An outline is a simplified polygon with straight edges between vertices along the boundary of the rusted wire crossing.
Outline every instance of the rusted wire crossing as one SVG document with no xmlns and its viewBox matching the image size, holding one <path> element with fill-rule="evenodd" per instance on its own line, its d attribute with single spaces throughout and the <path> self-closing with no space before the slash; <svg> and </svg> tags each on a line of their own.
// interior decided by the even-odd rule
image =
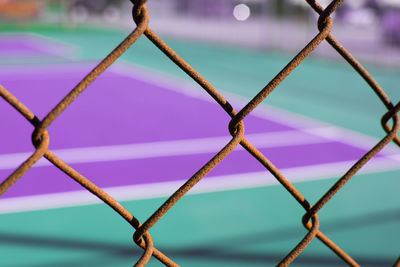
<svg viewBox="0 0 400 267">
<path fill-rule="evenodd" d="M 155 247 L 148 231 L 192 188 L 209 172 L 235 149 L 239 144 L 244 148 L 266 168 L 305 210 L 302 222 L 308 232 L 300 241 L 277 266 L 287 266 L 305 249 L 315 237 L 319 239 L 350 266 L 360 266 L 351 257 L 319 230 L 319 224 L 318 213 L 325 205 L 364 165 L 389 143 L 393 141 L 400 146 L 400 139 L 398 135 L 400 102 L 394 105 L 384 91 L 365 69 L 330 33 L 333 24 L 330 15 L 341 5 L 344 0 L 334 0 L 324 9 L 318 2 L 311 0 L 305 0 L 315 12 L 319 14 L 318 25 L 319 32 L 245 107 L 237 112 L 225 98 L 200 74 L 171 49 L 160 37 L 149 28 L 149 13 L 145 4 L 147 0 L 130 0 L 133 4 L 132 14 L 137 27 L 74 88 L 41 120 L 9 92 L 0 86 L 0 96 L 11 105 L 29 121 L 35 128 L 32 137 L 32 142 L 37 150 L 7 178 L 0 184 L 0 195 L 5 192 L 38 162 L 40 158 L 44 157 L 58 168 L 107 204 L 126 220 L 135 230 L 133 237 L 134 242 L 144 250 L 143 254 L 134 266 L 145 266 L 152 256 L 168 266 L 179 266 Z M 191 177 L 154 212 L 143 224 L 119 203 L 100 188 L 71 167 L 49 150 L 49 135 L 47 129 L 92 82 L 98 77 L 130 47 L 143 34 L 159 49 L 205 90 L 232 118 L 228 127 L 232 138 L 222 149 Z M 263 154 L 244 137 L 244 125 L 243 120 L 325 39 L 354 69 L 368 84 L 387 109 L 381 120 L 382 127 L 386 132 L 386 136 L 382 139 L 361 158 L 314 204 L 309 203 L 305 198 Z M 400 265 L 400 258 L 396 261 L 395 265 Z"/>
</svg>

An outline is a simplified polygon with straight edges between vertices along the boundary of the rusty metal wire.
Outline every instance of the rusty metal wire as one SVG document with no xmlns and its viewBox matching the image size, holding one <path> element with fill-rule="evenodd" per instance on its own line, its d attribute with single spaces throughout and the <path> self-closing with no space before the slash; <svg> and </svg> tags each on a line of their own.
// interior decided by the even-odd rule
<svg viewBox="0 0 400 267">
<path fill-rule="evenodd" d="M 343 0 L 334 0 L 324 9 L 318 2 L 311 0 L 305 0 L 319 16 L 318 23 L 319 33 L 244 107 L 238 113 L 227 100 L 200 74 L 171 49 L 160 37 L 149 28 L 149 13 L 145 4 L 147 0 L 130 0 L 133 4 L 132 14 L 137 27 L 74 88 L 41 120 L 9 92 L 0 85 L 0 95 L 35 127 L 32 137 L 32 142 L 36 149 L 34 153 L 0 184 L 0 196 L 4 193 L 26 173 L 31 169 L 40 158 L 44 157 L 62 171 L 113 209 L 134 228 L 133 241 L 144 250 L 142 255 L 134 266 L 146 266 L 152 255 L 167 266 L 179 266 L 154 247 L 152 239 L 148 231 L 193 187 L 240 144 L 244 148 L 266 168 L 305 210 L 302 222 L 308 232 L 277 266 L 288 266 L 305 249 L 315 237 L 319 239 L 345 262 L 352 266 L 360 266 L 351 257 L 319 230 L 319 224 L 318 213 L 353 176 L 372 158 L 388 144 L 393 141 L 400 147 L 400 140 L 398 133 L 400 127 L 399 120 L 400 102 L 394 105 L 384 91 L 367 71 L 331 34 L 332 24 L 331 14 L 342 4 Z M 70 105 L 96 79 L 132 45 L 139 39 L 143 34 L 172 61 L 204 89 L 225 111 L 232 118 L 228 126 L 232 139 L 200 169 L 191 177 L 173 194 L 142 224 L 127 210 L 119 203 L 100 188 L 68 165 L 49 150 L 49 135 L 47 129 Z M 245 130 L 243 120 L 317 47 L 321 44 L 325 39 L 353 68 L 365 81 L 371 88 L 388 111 L 382 116 L 381 123 L 383 128 L 387 134 L 349 169 L 314 205 L 310 204 L 306 199 L 266 157 L 243 136 Z M 399 266 L 400 259 L 395 260 L 394 266 Z"/>
</svg>

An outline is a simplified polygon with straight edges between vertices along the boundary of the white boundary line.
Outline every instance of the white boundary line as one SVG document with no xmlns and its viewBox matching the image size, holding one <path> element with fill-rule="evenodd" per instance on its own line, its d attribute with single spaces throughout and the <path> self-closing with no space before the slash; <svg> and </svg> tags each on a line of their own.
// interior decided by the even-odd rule
<svg viewBox="0 0 400 267">
<path fill-rule="evenodd" d="M 371 149 L 378 141 L 378 139 L 352 130 L 347 129 L 282 109 L 264 103 L 257 108 L 250 114 L 279 123 L 288 125 L 305 131 L 309 128 L 314 129 L 326 129 L 323 131 L 309 131 L 309 133 L 364 149 Z M 155 70 L 122 60 L 111 66 L 108 71 L 162 87 L 179 93 L 210 102 L 216 103 L 206 92 L 193 82 Z M 56 72 L 64 70 L 70 70 L 72 65 L 87 66 L 88 73 L 97 63 L 93 61 L 82 62 L 70 63 L 70 65 L 60 64 L 48 64 L 49 72 Z M 249 101 L 247 98 L 231 93 L 218 89 L 233 105 L 242 107 Z M 382 152 L 388 155 L 394 154 L 398 154 L 399 148 L 390 143 Z M 43 73 L 34 66 L 14 66 L 25 71 L 38 72 Z M 0 66 L 2 73 L 9 71 L 15 71 L 12 66 L 3 70 L 4 67 Z M 158 79 L 152 79 L 156 75 Z M 41 66 L 46 67 L 47 64 Z M 86 73 L 81 76 L 83 78 Z"/>
<path fill-rule="evenodd" d="M 318 136 L 340 142 L 367 150 L 371 149 L 378 141 L 378 139 L 361 133 L 324 122 L 282 109 L 268 105 L 264 103 L 255 109 L 251 114 L 260 118 L 264 118 L 278 123 L 285 124 Z M 108 71 L 129 77 L 186 95 L 213 103 L 216 103 L 207 93 L 193 82 L 151 69 L 121 60 L 120 62 L 111 66 Z M 65 70 L 71 70 L 72 65 L 87 66 L 87 72 L 91 71 L 97 63 L 84 61 L 86 62 L 72 62 L 67 65 L 63 64 L 51 64 L 41 65 L 44 67 L 49 66 L 48 73 L 57 72 Z M 220 91 L 233 105 L 242 107 L 249 102 L 247 98 L 220 90 Z M 35 66 L 12 66 L 6 69 L 0 65 L 1 73 L 13 72 L 17 69 L 26 71 L 44 73 Z M 381 153 L 389 156 L 400 153 L 398 147 L 393 144 L 390 144 L 383 149 Z M 158 79 L 151 79 L 156 75 Z M 325 129 L 316 131 L 312 129 Z M 82 77 L 88 73 L 84 73 Z"/>
<path fill-rule="evenodd" d="M 37 33 L 29 32 L 19 33 L 21 32 L 10 32 L 12 31 L 3 33 L 0 37 L 12 37 L 12 38 L 24 40 L 24 36 L 25 37 L 31 38 L 30 44 L 36 48 L 42 51 L 46 51 L 53 55 L 64 58 L 71 59 L 77 58 L 80 50 L 77 46 L 50 38 Z M 41 42 L 40 45 L 37 41 Z"/>
<path fill-rule="evenodd" d="M 222 137 L 216 137 L 154 142 L 107 146 L 88 147 L 65 149 L 53 149 L 52 152 L 69 164 L 79 163 L 100 162 L 116 161 L 121 160 L 144 159 L 149 158 L 199 154 L 206 153 L 217 153 L 232 137 L 224 136 Z M 281 147 L 286 146 L 325 143 L 330 142 L 330 140 L 317 137 L 300 131 L 294 130 L 293 131 L 271 132 L 245 135 L 248 139 L 259 148 Z M 25 152 L 21 153 L 5 154 L 0 155 L 0 170 L 11 169 L 15 169 L 33 153 L 31 152 Z M 44 166 L 53 165 L 43 158 L 33 166 L 35 167 Z M 243 150 L 242 146 L 238 146 L 235 150 Z"/>
<path fill-rule="evenodd" d="M 55 62 L 49 63 L 50 62 L 45 62 L 39 66 L 39 68 L 37 64 L 25 64 L 27 65 L 13 64 L 8 66 L 4 65 L 0 65 L 1 74 L 11 75 L 9 77 L 16 79 L 20 77 L 16 72 L 18 71 L 29 72 L 29 74 L 38 74 L 29 79 L 43 79 L 43 75 L 60 74 L 60 72 L 75 71 L 74 67 L 78 65 L 84 69 L 86 68 L 86 72 L 82 72 L 82 74 L 78 79 L 83 79 L 99 62 L 87 61 L 78 62 L 70 61 L 59 62 Z M 42 68 L 46 68 L 46 72 L 44 73 Z M 77 79 L 77 83 L 81 80 Z M 7 79 L 13 80 L 8 77 Z"/>
<path fill-rule="evenodd" d="M 368 150 L 378 143 L 378 139 L 361 133 L 334 125 L 285 110 L 263 103 L 250 113 L 260 118 L 264 118 L 281 124 L 285 124 L 318 136 L 347 144 L 364 149 Z M 134 63 L 122 61 L 119 65 L 113 66 L 112 71 L 130 77 L 168 89 L 176 92 L 205 100 L 214 103 L 216 102 L 203 90 L 198 86 L 196 89 L 194 81 L 192 82 L 151 69 L 136 65 Z M 221 90 L 219 90 L 227 99 L 233 105 L 243 107 L 248 103 L 249 99 L 238 95 Z M 390 144 L 381 152 L 389 155 L 400 153 L 398 147 L 393 144 Z M 151 78 L 157 75 L 157 81 Z M 314 129 L 320 129 L 315 132 Z"/>
<path fill-rule="evenodd" d="M 86 190 L 19 197 L 0 199 L 0 214 L 49 209 L 96 204 L 103 202 Z M 209 177 L 206 177 L 195 186 L 188 194 L 195 194 L 251 188 L 273 185 L 278 183 L 272 175 L 266 171 L 261 172 L 257 172 Z M 182 180 L 178 181 L 136 185 L 102 188 L 118 201 L 127 201 L 165 197 L 169 196 L 179 188 L 186 181 Z M 355 162 L 349 161 L 303 167 L 280 169 L 293 182 L 312 181 L 312 180 L 333 178 L 341 175 Z M 379 159 L 374 159 L 358 173 L 363 174 L 399 169 L 398 162 L 390 162 L 381 158 Z"/>
<path fill-rule="evenodd" d="M 294 127 L 305 132 L 334 141 L 338 141 L 368 150 L 377 143 L 377 139 L 352 131 L 323 122 L 263 104 L 251 113 L 254 115 Z M 96 198 L 86 191 L 77 191 L 68 193 L 62 193 L 4 199 L 0 200 L 0 213 L 6 213 L 42 209 L 57 208 L 71 206 L 101 203 Z M 131 63 L 124 62 L 111 67 L 110 71 L 150 83 L 181 93 L 212 102 L 214 101 L 203 90 L 194 87 L 192 83 L 166 74 L 136 66 Z M 256 173 L 240 174 L 206 178 L 190 191 L 192 193 L 198 193 L 264 186 L 276 183 L 272 176 L 264 172 Z M 105 190 L 116 197 L 120 201 L 168 196 L 185 181 L 174 181 L 174 182 L 105 188 Z M 354 162 L 341 162 L 288 169 L 281 170 L 292 182 L 307 181 L 335 177 L 343 174 Z M 128 155 L 133 148 L 128 145 L 120 150 L 121 146 L 90 148 L 68 149 L 57 151 L 65 156 L 73 158 L 78 153 L 85 152 L 82 160 L 89 160 L 91 156 L 97 156 L 99 148 L 104 154 L 110 149 L 116 149 L 115 157 L 137 157 L 137 155 Z M 392 161 L 387 158 L 375 158 L 362 169 L 359 173 L 368 173 L 399 169 L 399 154 L 386 149 Z M 247 99 L 230 93 L 222 92 L 231 102 L 243 105 L 247 103 Z M 157 73 L 157 79 L 154 80 L 150 73 Z M 136 144 L 144 147 L 150 144 Z M 164 143 L 165 148 L 172 144 Z M 156 153 L 168 153 L 161 150 Z M 187 151 L 179 151 L 180 153 L 190 153 Z M 15 155 L 14 160 L 22 155 Z M 187 142 L 197 142 L 192 139 Z M 210 146 L 206 149 L 214 149 Z M 204 143 L 208 142 L 203 138 Z M 29 202 L 29 207 L 25 204 Z M 176 151 L 171 153 L 179 153 Z M 8 164 L 15 164 L 14 162 Z"/>
</svg>

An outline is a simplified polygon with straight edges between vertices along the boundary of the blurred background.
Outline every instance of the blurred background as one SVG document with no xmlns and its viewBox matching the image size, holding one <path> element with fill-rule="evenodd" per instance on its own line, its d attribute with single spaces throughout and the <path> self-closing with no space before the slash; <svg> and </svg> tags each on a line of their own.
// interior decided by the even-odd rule
<svg viewBox="0 0 400 267">
<path fill-rule="evenodd" d="M 303 0 L 174 0 L 170 1 L 152 0 L 147 4 L 151 12 L 150 26 L 162 36 L 202 42 L 237 46 L 261 50 L 274 50 L 288 52 L 297 51 L 315 35 L 317 15 Z M 354 0 L 345 2 L 334 14 L 335 23 L 333 29 L 333 34 L 349 50 L 357 57 L 365 62 L 392 67 L 398 67 L 400 63 L 400 0 Z M 5 30 L 10 27 L 29 27 L 29 25 L 50 25 L 69 29 L 83 25 L 94 27 L 124 29 L 132 29 L 133 25 L 130 13 L 131 5 L 130 1 L 116 0 L 0 0 L 0 30 Z M 313 54 L 325 57 L 334 57 L 336 53 L 326 46 L 322 46 Z M 326 6 L 329 1 L 321 0 L 321 4 Z"/>
</svg>

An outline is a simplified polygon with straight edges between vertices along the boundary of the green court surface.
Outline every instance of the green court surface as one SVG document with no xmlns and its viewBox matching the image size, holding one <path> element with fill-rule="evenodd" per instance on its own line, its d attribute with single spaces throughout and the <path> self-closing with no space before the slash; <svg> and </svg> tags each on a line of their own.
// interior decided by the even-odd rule
<svg viewBox="0 0 400 267">
<path fill-rule="evenodd" d="M 281 185 L 187 195 L 160 220 L 150 231 L 156 247 L 182 266 L 274 266 L 297 244 L 306 233 L 301 221 L 304 211 Z M 106 205 L 93 205 L 4 214 L 0 214 L 0 244 L 1 266 L 132 266 L 141 255 L 141 251 L 132 241 L 133 229 Z M 321 230 L 363 266 L 391 266 L 400 255 L 400 218 L 399 179 L 400 171 L 394 170 L 377 173 L 356 175 L 319 213 Z M 385 135 L 380 125 L 380 120 L 385 111 L 384 106 L 364 81 L 338 56 L 337 61 L 325 61 L 312 57 L 305 60 L 264 102 L 277 107 L 370 136 L 377 140 Z M 249 99 L 263 87 L 286 65 L 293 55 L 285 55 L 275 52 L 250 51 L 184 41 L 165 39 L 168 44 L 217 88 L 229 94 L 235 94 Z M 67 63 L 76 60 L 89 62 L 95 59 L 101 59 L 125 37 L 127 33 L 110 30 L 86 29 L 75 30 L 66 29 L 36 28 L 32 32 L 76 47 L 78 52 L 74 59 L 61 59 Z M 182 72 L 147 40 L 143 37 L 121 58 L 140 67 L 188 80 Z M 315 238 L 299 257 L 293 262 L 292 266 L 347 266 L 337 256 Z M 373 66 L 366 67 L 394 101 L 400 100 L 400 70 L 386 69 Z M 316 202 L 339 177 L 329 179 L 294 183 L 300 192 L 312 203 Z M 144 221 L 161 205 L 165 198 L 124 201 L 122 204 L 140 220 Z M 151 260 L 148 266 L 162 266 L 157 260 Z M 13 62 L 0 62 L 0 66 Z M 39 62 L 28 62 L 24 64 L 36 64 Z"/>
<path fill-rule="evenodd" d="M 298 241 L 305 233 L 300 221 L 303 211 L 295 201 L 279 186 L 194 195 L 187 196 L 162 219 L 151 231 L 156 246 L 183 266 L 274 266 Z M 127 224 L 104 205 L 89 206 L 2 215 L 0 234 L 3 266 L 131 266 L 141 252 L 132 243 L 133 230 Z M 372 175 L 361 175 L 349 183 L 320 213 L 321 229 L 344 249 L 364 266 L 390 266 L 398 254 L 399 203 L 395 201 L 398 196 L 398 190 L 394 186 L 397 182 L 398 172 L 383 173 L 378 179 Z M 316 239 L 293 264 L 293 266 L 346 266 Z M 139 218 L 145 218 L 161 204 L 162 199 L 153 199 L 122 203 Z M 325 181 L 305 182 L 297 185 L 300 191 L 311 200 L 315 200 L 334 181 L 330 179 Z M 149 266 L 160 266 L 155 260 Z"/>
</svg>

